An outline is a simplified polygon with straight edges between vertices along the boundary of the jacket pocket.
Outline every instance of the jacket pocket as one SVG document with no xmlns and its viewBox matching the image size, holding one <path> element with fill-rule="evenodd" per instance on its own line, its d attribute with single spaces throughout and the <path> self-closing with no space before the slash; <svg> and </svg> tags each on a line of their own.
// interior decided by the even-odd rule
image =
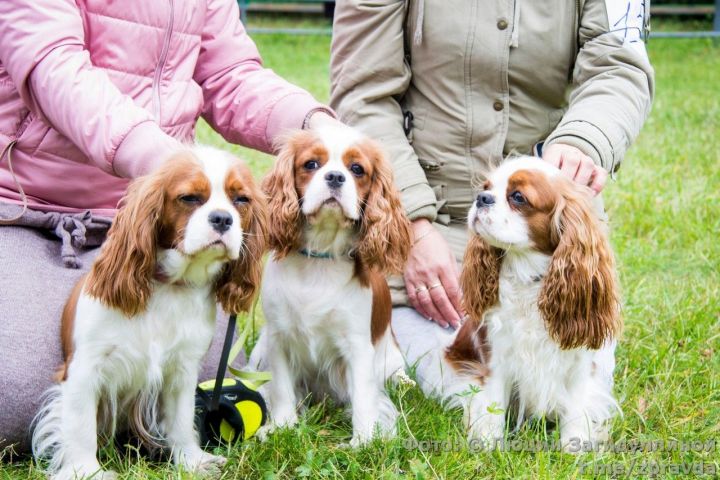
<svg viewBox="0 0 720 480">
<path fill-rule="evenodd" d="M 431 185 L 437 200 L 436 205 L 437 211 L 438 213 L 435 222 L 442 225 L 448 226 L 451 222 L 451 215 L 447 212 L 446 185 L 444 184 L 434 184 L 436 185 Z"/>
<path fill-rule="evenodd" d="M 38 148 L 51 129 L 43 120 L 31 112 L 20 124 L 16 135 L 17 143 L 17 147 L 31 154 Z"/>
<path fill-rule="evenodd" d="M 442 166 L 442 163 L 436 160 L 427 159 L 418 157 L 419 162 L 421 167 L 427 172 L 436 172 L 440 170 Z"/>
<path fill-rule="evenodd" d="M 52 156 L 70 160 L 80 163 L 91 163 L 90 159 L 69 139 L 56 130 L 49 128 L 38 146 L 34 150 L 36 155 Z"/>
</svg>

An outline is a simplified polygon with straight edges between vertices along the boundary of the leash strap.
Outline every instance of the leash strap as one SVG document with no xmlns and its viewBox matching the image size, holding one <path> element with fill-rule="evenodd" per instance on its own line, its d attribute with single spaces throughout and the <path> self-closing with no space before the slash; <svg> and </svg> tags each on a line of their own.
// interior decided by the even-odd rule
<svg viewBox="0 0 720 480">
<path fill-rule="evenodd" d="M 231 366 L 232 363 L 242 350 L 250 334 L 253 323 L 247 318 L 242 330 L 238 332 L 238 337 L 234 345 L 232 341 L 237 325 L 237 315 L 231 314 L 229 318 L 223 347 L 213 390 L 211 397 L 203 389 L 198 386 L 195 391 L 202 399 L 210 411 L 218 410 L 225 374 L 228 369 L 237 378 L 243 380 L 255 389 L 271 380 L 271 372 L 251 372 L 237 369 Z"/>
<path fill-rule="evenodd" d="M 232 338 L 235 330 L 237 318 L 235 314 L 231 314 L 229 317 L 223 349 L 222 351 L 214 386 L 212 398 L 210 405 L 210 410 L 217 410 L 219 403 L 222 387 L 222 385 L 228 363 L 229 356 L 232 345 Z"/>
<path fill-rule="evenodd" d="M 235 368 L 231 365 L 240 353 L 245 345 L 247 340 L 251 334 L 251 330 L 254 324 L 255 309 L 257 305 L 257 299 L 251 312 L 242 329 L 238 334 L 237 339 L 230 352 L 227 369 L 236 377 L 252 385 L 249 385 L 256 389 L 271 380 L 272 377 L 270 372 L 258 372 L 246 371 Z"/>
</svg>

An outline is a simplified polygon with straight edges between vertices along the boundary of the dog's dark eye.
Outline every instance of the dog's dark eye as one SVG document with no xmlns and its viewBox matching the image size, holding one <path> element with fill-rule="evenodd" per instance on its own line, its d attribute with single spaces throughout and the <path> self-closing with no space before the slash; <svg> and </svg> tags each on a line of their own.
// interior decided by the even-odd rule
<svg viewBox="0 0 720 480">
<path fill-rule="evenodd" d="M 355 176 L 359 177 L 364 176 L 365 172 L 364 168 L 360 165 L 356 163 L 355 163 L 350 166 L 350 170 Z"/>
<path fill-rule="evenodd" d="M 522 193 L 518 191 L 514 191 L 509 195 L 509 199 L 514 203 L 519 205 L 523 205 L 527 203 L 526 199 Z"/>
<path fill-rule="evenodd" d="M 193 204 L 193 205 L 202 203 L 202 200 L 200 196 L 192 194 L 186 194 L 178 197 L 179 200 L 184 203 L 189 204 Z"/>
<path fill-rule="evenodd" d="M 250 199 L 246 196 L 242 195 L 238 195 L 233 198 L 233 203 L 236 205 L 242 204 L 249 203 Z"/>
<path fill-rule="evenodd" d="M 317 169 L 320 166 L 318 161 L 316 160 L 309 160 L 304 164 L 304 168 L 309 171 Z"/>
</svg>

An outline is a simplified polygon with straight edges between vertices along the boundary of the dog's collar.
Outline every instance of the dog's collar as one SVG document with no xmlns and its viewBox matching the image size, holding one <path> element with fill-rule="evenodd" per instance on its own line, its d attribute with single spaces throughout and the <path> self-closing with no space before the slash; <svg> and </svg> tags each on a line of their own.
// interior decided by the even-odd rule
<svg viewBox="0 0 720 480">
<path fill-rule="evenodd" d="M 303 248 L 298 251 L 298 253 L 308 258 L 333 260 L 339 258 L 329 252 L 323 252 L 311 250 Z M 355 260 L 355 250 L 351 250 L 341 256 L 341 258 L 347 258 L 351 260 Z"/>
<path fill-rule="evenodd" d="M 335 256 L 329 252 L 323 252 L 315 251 L 303 248 L 298 251 L 301 255 L 309 258 L 324 259 L 335 259 Z"/>
</svg>

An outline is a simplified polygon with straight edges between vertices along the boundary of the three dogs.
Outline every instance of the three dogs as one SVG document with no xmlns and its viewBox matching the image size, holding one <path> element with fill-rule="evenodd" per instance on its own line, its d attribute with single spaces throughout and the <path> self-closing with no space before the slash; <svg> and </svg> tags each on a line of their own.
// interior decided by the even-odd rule
<svg viewBox="0 0 720 480">
<path fill-rule="evenodd" d="M 307 394 L 328 394 L 351 408 L 353 432 L 351 446 L 363 445 L 377 435 L 393 436 L 397 413 L 385 390 L 386 380 L 410 382 L 391 325 L 392 307 L 385 274 L 401 273 L 413 238 L 393 183 L 390 164 L 373 142 L 350 129 L 328 128 L 290 136 L 260 191 L 245 165 L 222 152 L 198 146 L 179 153 L 156 172 L 133 183 L 95 264 L 74 290 L 64 310 L 62 337 L 65 360 L 35 427 L 32 446 L 36 457 L 47 458 L 53 478 L 114 478 L 97 461 L 98 438 L 110 440 L 118 429 L 130 430 L 148 446 L 167 450 L 178 467 L 214 476 L 226 460 L 202 451 L 193 428 L 193 399 L 199 366 L 212 338 L 218 302 L 226 312 L 247 311 L 261 283 L 262 258 L 267 241 L 272 252 L 262 276 L 262 299 L 266 322 L 249 364 L 272 371 L 273 379 L 264 389 L 272 420 L 263 433 L 298 422 L 298 407 Z M 600 440 L 617 406 L 611 392 L 615 341 L 621 326 L 613 258 L 604 230 L 585 193 L 544 162 L 529 157 L 506 162 L 490 176 L 469 214 L 470 237 L 461 280 L 468 319 L 458 332 L 416 334 L 407 361 L 416 365 L 422 390 L 463 408 L 470 438 L 500 438 L 506 430 L 506 412 L 513 406 L 520 422 L 525 415 L 548 415 L 558 419 L 563 444 L 571 439 Z"/>
</svg>

